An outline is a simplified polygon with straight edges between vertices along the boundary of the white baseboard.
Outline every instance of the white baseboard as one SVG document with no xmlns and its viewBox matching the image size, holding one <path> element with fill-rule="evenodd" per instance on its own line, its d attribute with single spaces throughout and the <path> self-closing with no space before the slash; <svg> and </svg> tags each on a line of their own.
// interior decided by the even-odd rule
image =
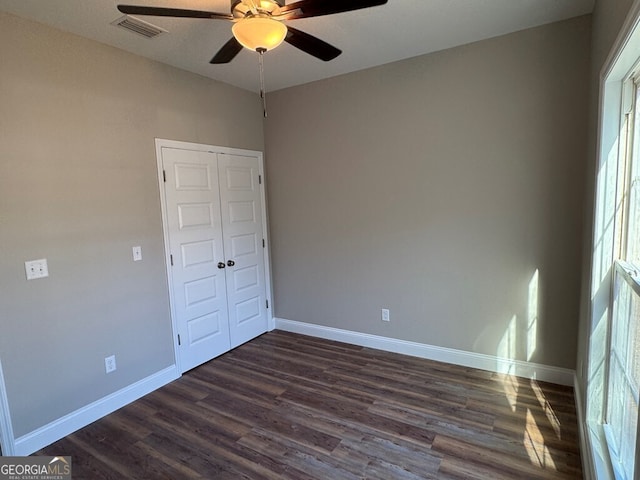
<svg viewBox="0 0 640 480">
<path fill-rule="evenodd" d="M 62 438 L 159 388 L 176 379 L 180 376 L 176 366 L 172 365 L 135 383 L 75 411 L 27 434 L 16 439 L 14 455 L 21 456 L 29 455 Z"/>
<path fill-rule="evenodd" d="M 284 319 L 276 318 L 276 329 L 382 350 L 468 367 L 501 373 L 509 374 L 572 387 L 574 381 L 575 371 L 568 369 L 515 360 L 489 355 L 424 344 L 329 327 Z"/>
</svg>

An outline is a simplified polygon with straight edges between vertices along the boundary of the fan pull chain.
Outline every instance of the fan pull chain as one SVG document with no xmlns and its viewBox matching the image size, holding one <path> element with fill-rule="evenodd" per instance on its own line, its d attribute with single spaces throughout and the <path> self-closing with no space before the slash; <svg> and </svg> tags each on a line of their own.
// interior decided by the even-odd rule
<svg viewBox="0 0 640 480">
<path fill-rule="evenodd" d="M 267 49 L 259 48 L 256 50 L 259 54 L 259 60 L 260 82 L 260 96 L 262 100 L 263 108 L 263 114 L 264 118 L 267 118 L 266 93 L 265 88 L 264 71 L 264 67 L 263 56 Z"/>
</svg>

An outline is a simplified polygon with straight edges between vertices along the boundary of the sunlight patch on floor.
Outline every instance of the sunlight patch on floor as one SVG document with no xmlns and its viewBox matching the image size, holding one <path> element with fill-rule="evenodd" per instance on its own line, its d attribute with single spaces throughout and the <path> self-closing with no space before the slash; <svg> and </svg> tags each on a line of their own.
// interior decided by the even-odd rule
<svg viewBox="0 0 640 480">
<path fill-rule="evenodd" d="M 548 401 L 547 401 L 543 391 L 535 380 L 531 380 L 531 387 L 544 411 L 550 426 L 551 426 L 555 433 L 558 439 L 561 439 L 561 425 L 560 421 Z"/>
<path fill-rule="evenodd" d="M 547 446 L 546 447 L 544 436 L 540 430 L 534 416 L 529 408 L 527 409 L 525 429 L 523 443 L 532 464 L 542 469 L 557 470 L 555 463 Z"/>
<path fill-rule="evenodd" d="M 505 396 L 510 407 L 513 412 L 516 412 L 517 407 L 518 399 L 519 386 L 517 377 L 510 375 L 505 375 L 501 383 L 502 383 L 505 394 Z"/>
</svg>

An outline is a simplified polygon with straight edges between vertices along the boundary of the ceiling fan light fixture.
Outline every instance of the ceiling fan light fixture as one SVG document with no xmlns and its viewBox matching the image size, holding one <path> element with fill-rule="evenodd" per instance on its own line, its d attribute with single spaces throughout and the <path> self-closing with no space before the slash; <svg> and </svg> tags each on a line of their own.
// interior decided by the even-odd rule
<svg viewBox="0 0 640 480">
<path fill-rule="evenodd" d="M 267 51 L 277 47 L 283 42 L 287 34 L 287 28 L 282 22 L 268 17 L 258 16 L 254 16 L 244 18 L 235 23 L 232 28 L 233 35 L 240 44 L 246 48 L 255 51 L 261 49 Z"/>
</svg>

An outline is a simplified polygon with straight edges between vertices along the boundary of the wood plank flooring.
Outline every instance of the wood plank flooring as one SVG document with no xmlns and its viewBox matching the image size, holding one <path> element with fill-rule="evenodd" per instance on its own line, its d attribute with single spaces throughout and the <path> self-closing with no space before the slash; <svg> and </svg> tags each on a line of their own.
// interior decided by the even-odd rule
<svg viewBox="0 0 640 480">
<path fill-rule="evenodd" d="M 582 479 L 573 393 L 571 388 L 553 385 L 282 332 L 274 330 L 190 372 L 174 382 L 38 452 L 42 455 L 72 455 L 74 479 L 280 479 L 303 480 L 368 479 Z"/>
</svg>

